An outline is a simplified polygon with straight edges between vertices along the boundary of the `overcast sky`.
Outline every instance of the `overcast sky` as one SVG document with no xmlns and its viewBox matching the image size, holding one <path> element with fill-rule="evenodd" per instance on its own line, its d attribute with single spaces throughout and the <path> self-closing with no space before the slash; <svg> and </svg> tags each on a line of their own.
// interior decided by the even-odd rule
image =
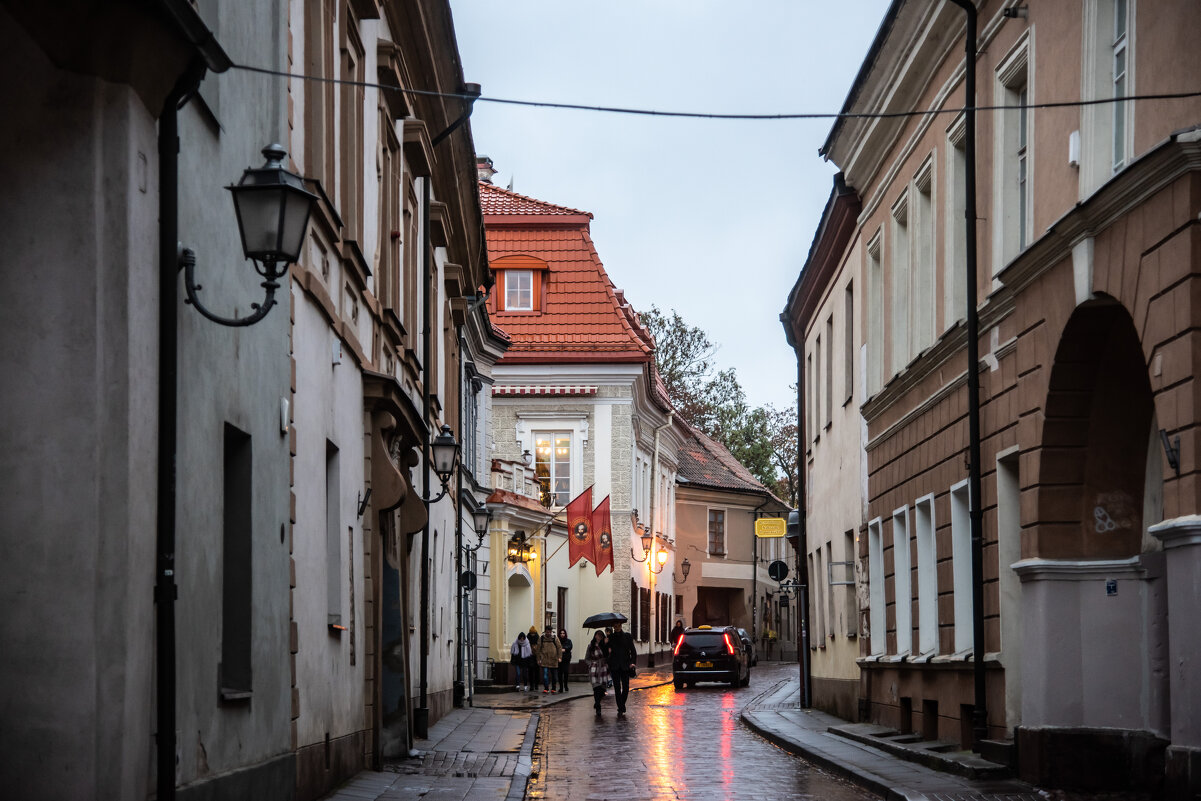
<svg viewBox="0 0 1201 801">
<path fill-rule="evenodd" d="M 674 309 L 719 344 L 718 367 L 734 367 L 751 405 L 788 405 L 797 368 L 778 317 L 805 258 L 836 170 L 817 155 L 832 121 L 732 121 L 654 118 L 581 111 L 528 108 L 479 102 L 471 124 L 477 153 L 490 156 L 499 172 L 493 183 L 542 200 L 593 212 L 592 235 L 606 271 L 637 309 Z M 715 113 L 802 113 L 839 111 L 880 22 L 888 0 L 739 0 L 615 0 L 605 3 L 564 0 L 450 0 L 466 80 L 480 83 L 486 97 Z"/>
</svg>

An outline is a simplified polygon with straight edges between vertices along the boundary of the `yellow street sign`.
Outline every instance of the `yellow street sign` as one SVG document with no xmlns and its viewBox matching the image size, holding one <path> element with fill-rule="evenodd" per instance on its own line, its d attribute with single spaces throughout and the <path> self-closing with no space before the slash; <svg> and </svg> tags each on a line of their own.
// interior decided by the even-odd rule
<svg viewBox="0 0 1201 801">
<path fill-rule="evenodd" d="M 786 534 L 786 520 L 782 518 L 760 518 L 755 521 L 755 533 L 757 537 L 764 538 L 783 538 Z"/>
</svg>

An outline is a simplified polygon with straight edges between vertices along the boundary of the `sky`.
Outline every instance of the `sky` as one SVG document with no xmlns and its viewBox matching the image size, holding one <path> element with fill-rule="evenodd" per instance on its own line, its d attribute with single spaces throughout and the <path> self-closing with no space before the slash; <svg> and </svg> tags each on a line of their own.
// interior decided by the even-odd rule
<svg viewBox="0 0 1201 801">
<path fill-rule="evenodd" d="M 470 123 L 477 153 L 491 157 L 498 172 L 493 183 L 540 200 L 592 212 L 592 237 L 609 277 L 637 309 L 675 309 L 688 324 L 703 329 L 718 346 L 717 368 L 734 368 L 751 406 L 791 404 L 797 364 L 778 317 L 801 270 L 837 170 L 817 155 L 833 121 L 736 121 L 658 118 L 572 110 L 540 109 L 477 101 Z M 607 4 L 577 0 L 450 0 L 465 79 L 482 85 L 483 97 L 711 113 L 834 113 L 840 110 L 887 6 L 887 0 L 847 0 L 821 3 L 810 0 L 610 0 Z"/>
</svg>

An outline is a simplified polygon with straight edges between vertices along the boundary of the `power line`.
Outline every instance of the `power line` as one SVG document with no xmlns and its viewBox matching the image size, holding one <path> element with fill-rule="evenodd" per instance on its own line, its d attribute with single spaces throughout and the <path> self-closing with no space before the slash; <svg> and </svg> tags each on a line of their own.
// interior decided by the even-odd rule
<svg viewBox="0 0 1201 801">
<path fill-rule="evenodd" d="M 402 94 L 527 107 L 597 112 L 644 116 L 697 119 L 767 121 L 772 120 L 825 120 L 888 119 L 955 114 L 971 110 L 970 106 L 888 112 L 854 113 L 835 112 L 807 113 L 749 114 L 670 111 L 623 107 L 525 100 L 407 88 L 371 82 L 306 75 L 234 63 L 232 68 L 256 73 L 316 82 L 356 86 L 403 93 Z M 1060 101 L 1026 104 L 976 106 L 975 111 L 1070 108 L 1138 101 L 1187 99 L 1201 97 L 1201 90 L 1184 92 L 1144 94 L 1086 100 Z"/>
</svg>

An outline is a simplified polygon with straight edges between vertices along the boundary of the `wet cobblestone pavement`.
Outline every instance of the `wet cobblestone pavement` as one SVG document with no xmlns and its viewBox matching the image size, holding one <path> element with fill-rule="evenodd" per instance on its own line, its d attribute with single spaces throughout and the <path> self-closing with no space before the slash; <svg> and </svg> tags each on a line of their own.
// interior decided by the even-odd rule
<svg viewBox="0 0 1201 801">
<path fill-rule="evenodd" d="M 580 699 L 542 709 L 526 799 L 593 801 L 637 799 L 679 799 L 686 801 L 729 799 L 822 799 L 826 801 L 859 801 L 877 797 L 821 770 L 767 742 L 740 722 L 739 711 L 761 691 L 755 685 L 778 681 L 789 668 L 781 665 L 755 667 L 750 688 L 733 689 L 720 684 L 701 684 L 678 692 L 669 684 L 630 693 L 627 718 L 617 719 L 612 693 L 605 698 L 602 718 L 597 719 L 590 700 Z"/>
</svg>

